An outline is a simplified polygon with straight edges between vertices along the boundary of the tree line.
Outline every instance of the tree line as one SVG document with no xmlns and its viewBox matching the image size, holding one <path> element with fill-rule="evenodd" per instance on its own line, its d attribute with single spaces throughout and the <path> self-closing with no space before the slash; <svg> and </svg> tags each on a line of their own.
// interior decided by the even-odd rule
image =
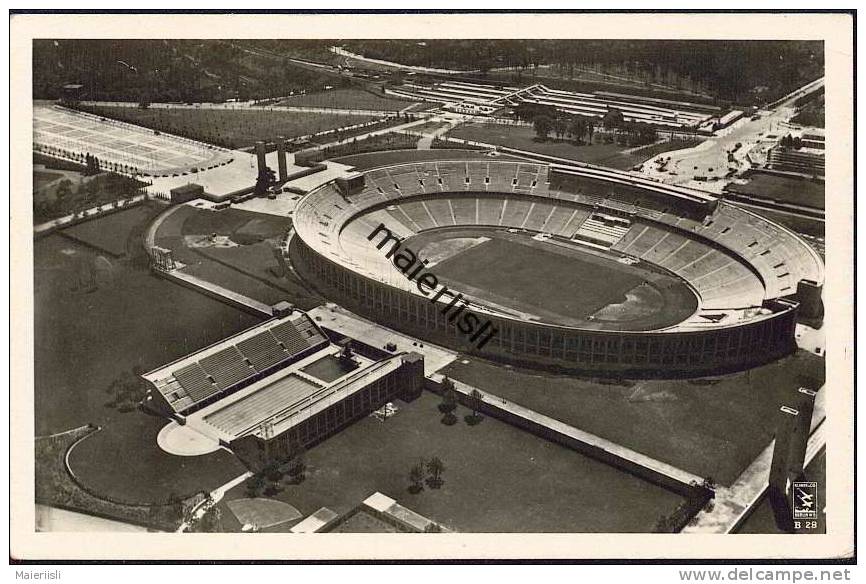
<svg viewBox="0 0 866 584">
<path fill-rule="evenodd" d="M 522 103 L 514 109 L 515 118 L 532 123 L 538 141 L 547 141 L 553 135 L 558 140 L 570 139 L 579 144 L 592 144 L 599 122 L 603 133 L 609 140 L 630 146 L 637 146 L 655 143 L 658 138 L 657 129 L 650 124 L 625 120 L 623 112 L 613 107 L 600 119 L 593 117 L 564 113 L 551 106 L 527 103 Z"/>
</svg>

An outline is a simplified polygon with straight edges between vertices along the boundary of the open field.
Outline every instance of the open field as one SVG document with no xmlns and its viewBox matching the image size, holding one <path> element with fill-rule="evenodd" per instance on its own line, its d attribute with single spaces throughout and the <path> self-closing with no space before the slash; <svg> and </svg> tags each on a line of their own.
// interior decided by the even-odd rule
<svg viewBox="0 0 866 584">
<path fill-rule="evenodd" d="M 806 179 L 759 172 L 749 173 L 747 184 L 730 183 L 725 190 L 735 193 L 757 198 L 768 199 L 781 203 L 788 203 L 796 205 L 821 209 L 825 209 L 825 187 L 823 182 L 816 182 Z"/>
<path fill-rule="evenodd" d="M 392 97 L 376 95 L 370 92 L 357 89 L 334 89 L 331 90 L 287 97 L 280 101 L 277 105 L 284 106 L 329 108 L 336 109 L 357 109 L 366 110 L 399 111 L 412 105 L 416 102 L 396 99 Z"/>
<path fill-rule="evenodd" d="M 34 170 L 33 175 L 33 182 L 34 190 L 38 190 L 43 188 L 51 183 L 64 177 L 64 173 L 53 172 Z"/>
<path fill-rule="evenodd" d="M 62 230 L 62 234 L 66 236 L 115 256 L 123 256 L 127 251 L 128 237 L 134 228 L 153 219 L 155 211 L 160 212 L 164 207 L 154 204 L 149 205 L 145 204 L 133 207 L 107 215 L 97 220 L 86 221 Z"/>
<path fill-rule="evenodd" d="M 330 159 L 337 161 L 341 161 L 346 158 L 352 159 L 366 153 L 376 153 L 397 150 L 415 149 L 421 137 L 416 135 L 400 132 L 389 132 L 328 147 L 314 151 L 306 151 L 302 155 L 306 161 L 319 161 Z"/>
<path fill-rule="evenodd" d="M 455 361 L 442 370 L 444 374 L 552 417 L 698 475 L 712 477 L 719 483 L 729 485 L 772 439 L 774 434 L 775 412 L 783 396 L 790 395 L 800 387 L 819 387 L 824 380 L 824 360 L 801 350 L 792 356 L 750 371 L 704 380 L 661 380 L 609 383 L 552 375 L 543 372 L 493 364 L 473 357 Z"/>
<path fill-rule="evenodd" d="M 93 423 L 104 428 L 75 447 L 70 460 L 74 471 L 91 488 L 124 501 L 162 501 L 172 493 L 184 495 L 196 490 L 212 488 L 238 475 L 241 470 L 234 457 L 223 451 L 191 459 L 166 455 L 156 444 L 156 434 L 167 421 L 135 411 L 123 413 L 106 404 L 111 401 L 106 389 L 116 378 L 130 373 L 135 367 L 145 370 L 161 365 L 259 322 L 255 317 L 153 275 L 146 268 L 134 267 L 127 259 L 113 261 L 113 282 L 86 291 L 74 284 L 79 267 L 95 261 L 99 253 L 55 234 L 35 241 L 35 431 L 39 436 Z"/>
<path fill-rule="evenodd" d="M 291 273 L 283 277 L 276 276 L 273 271 L 279 267 L 273 252 L 273 246 L 291 226 L 291 219 L 234 209 L 216 212 L 184 206 L 173 213 L 162 225 L 156 236 L 156 244 L 172 250 L 176 259 L 187 265 L 184 271 L 191 274 L 267 304 L 288 300 L 304 310 L 321 304 L 322 300 Z M 207 240 L 213 234 L 226 239 L 227 246 L 208 245 Z"/>
<path fill-rule="evenodd" d="M 246 109 L 151 108 L 145 109 L 130 107 L 94 107 L 90 109 L 99 115 L 225 147 L 235 149 L 251 146 L 258 140 L 275 140 L 277 136 L 296 137 L 308 135 L 323 131 L 360 124 L 377 118 L 373 117 L 328 113 L 312 113 Z"/>
<path fill-rule="evenodd" d="M 376 490 L 396 499 L 399 503 L 453 530 L 481 532 L 628 532 L 651 530 L 659 516 L 670 512 L 681 500 L 680 496 L 492 418 L 486 418 L 477 426 L 468 426 L 462 419 L 469 411 L 461 407 L 457 411 L 459 422 L 450 427 L 440 423 L 439 396 L 426 392 L 411 404 L 395 401 L 399 413 L 383 422 L 368 416 L 309 450 L 306 455 L 306 480 L 297 485 L 287 485 L 276 497 L 299 509 L 306 516 L 325 506 L 339 513 L 347 512 Z M 436 455 L 445 463 L 442 489 L 426 489 L 418 494 L 408 493 L 410 466 Z M 228 492 L 226 500 L 245 497 L 243 485 Z"/>
<path fill-rule="evenodd" d="M 574 145 L 570 143 L 553 141 L 537 142 L 535 132 L 532 127 L 511 125 L 478 123 L 469 123 L 459 126 L 447 134 L 449 137 L 498 145 L 553 156 L 620 169 L 629 169 L 646 161 L 662 152 L 694 146 L 697 141 L 675 140 L 628 151 L 628 147 L 615 144 Z"/>
</svg>

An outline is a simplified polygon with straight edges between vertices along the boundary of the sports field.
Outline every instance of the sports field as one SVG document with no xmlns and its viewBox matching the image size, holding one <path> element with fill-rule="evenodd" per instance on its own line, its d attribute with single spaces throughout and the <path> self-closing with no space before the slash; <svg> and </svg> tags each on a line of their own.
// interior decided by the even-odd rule
<svg viewBox="0 0 866 584">
<path fill-rule="evenodd" d="M 229 209 L 217 212 L 183 205 L 162 224 L 156 236 L 157 245 L 172 249 L 175 258 L 187 266 L 183 271 L 267 304 L 288 300 L 303 309 L 309 309 L 322 303 L 322 299 L 292 273 L 279 276 L 276 271 L 279 266 L 273 252 L 273 247 L 289 229 L 292 221 L 288 218 L 251 212 L 238 209 Z M 215 234 L 225 245 L 209 245 L 209 237 Z"/>
<path fill-rule="evenodd" d="M 789 357 L 749 371 L 703 380 L 649 380 L 602 383 L 596 380 L 553 375 L 537 370 L 505 367 L 472 357 L 457 360 L 442 370 L 444 374 L 657 459 L 701 476 L 711 476 L 719 483 L 729 485 L 773 439 L 775 414 L 783 397 L 796 392 L 799 387 L 819 388 L 824 382 L 824 360 L 803 350 Z"/>
<path fill-rule="evenodd" d="M 435 265 L 434 271 L 439 279 L 451 287 L 492 306 L 515 310 L 547 322 L 597 327 L 650 329 L 678 322 L 689 316 L 696 306 L 694 297 L 681 282 L 673 278 L 637 267 L 625 265 L 602 255 L 576 249 L 559 247 L 522 236 L 513 236 L 490 231 L 491 239 L 458 252 Z M 413 247 L 414 240 L 406 244 L 411 249 L 422 249 L 424 258 L 429 245 L 435 246 L 436 241 L 423 247 Z"/>
<path fill-rule="evenodd" d="M 306 516 L 325 506 L 340 514 L 349 511 L 375 491 L 383 492 L 405 506 L 451 529 L 467 532 L 627 532 L 650 531 L 660 515 L 668 513 L 682 500 L 678 495 L 568 449 L 546 441 L 490 417 L 475 426 L 468 426 L 462 418 L 470 412 L 461 406 L 456 413 L 460 421 L 452 427 L 440 423 L 439 397 L 426 391 L 414 403 L 394 402 L 399 411 L 384 422 L 372 417 L 364 418 L 306 452 L 306 480 L 297 485 L 286 485 L 276 498 L 293 506 Z M 408 493 L 410 468 L 421 460 L 437 456 L 445 464 L 442 489 L 426 489 L 417 494 Z M 227 492 L 226 501 L 245 497 L 243 484 Z"/>
<path fill-rule="evenodd" d="M 633 273 L 624 269 L 617 269 L 608 262 L 592 256 L 583 259 L 542 251 L 534 247 L 499 238 L 494 238 L 437 264 L 437 272 L 443 280 L 460 289 L 460 284 L 467 285 L 474 292 L 482 296 L 493 293 L 519 305 L 530 305 L 581 319 L 608 304 L 625 300 L 624 292 L 640 284 L 642 280 Z"/>
<path fill-rule="evenodd" d="M 334 113 L 315 113 L 252 109 L 198 109 L 190 107 L 162 108 L 103 107 L 91 108 L 99 115 L 225 147 L 235 149 L 251 146 L 258 140 L 275 140 L 277 136 L 296 137 L 309 135 L 319 132 L 363 123 L 378 118 L 374 116 L 363 116 Z"/>
<path fill-rule="evenodd" d="M 367 91 L 356 89 L 336 89 L 286 97 L 277 104 L 283 106 L 308 107 L 339 109 L 354 109 L 384 111 L 398 111 L 413 105 L 413 101 L 395 99 L 391 97 L 376 95 Z"/>
</svg>

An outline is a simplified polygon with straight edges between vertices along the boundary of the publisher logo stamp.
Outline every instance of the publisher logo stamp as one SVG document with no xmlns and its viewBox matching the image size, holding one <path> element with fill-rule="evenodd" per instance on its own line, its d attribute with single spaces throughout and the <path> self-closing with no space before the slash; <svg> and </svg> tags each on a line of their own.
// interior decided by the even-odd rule
<svg viewBox="0 0 866 584">
<path fill-rule="evenodd" d="M 793 482 L 792 497 L 793 519 L 817 519 L 817 482 L 799 482 Z"/>
</svg>

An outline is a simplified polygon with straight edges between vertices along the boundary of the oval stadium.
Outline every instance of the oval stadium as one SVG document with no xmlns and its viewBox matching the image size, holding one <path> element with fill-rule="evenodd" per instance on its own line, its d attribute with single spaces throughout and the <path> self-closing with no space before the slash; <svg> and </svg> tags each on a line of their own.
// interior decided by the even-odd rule
<svg viewBox="0 0 866 584">
<path fill-rule="evenodd" d="M 785 356 L 795 350 L 794 328 L 798 317 L 820 317 L 824 270 L 822 260 L 812 248 L 791 231 L 741 207 L 699 191 L 667 185 L 622 172 L 588 165 L 560 165 L 502 159 L 452 160 L 444 159 L 379 166 L 325 184 L 309 192 L 295 208 L 291 257 L 296 270 L 332 299 L 378 322 L 469 353 L 517 364 L 617 376 L 704 375 L 742 369 Z"/>
</svg>

